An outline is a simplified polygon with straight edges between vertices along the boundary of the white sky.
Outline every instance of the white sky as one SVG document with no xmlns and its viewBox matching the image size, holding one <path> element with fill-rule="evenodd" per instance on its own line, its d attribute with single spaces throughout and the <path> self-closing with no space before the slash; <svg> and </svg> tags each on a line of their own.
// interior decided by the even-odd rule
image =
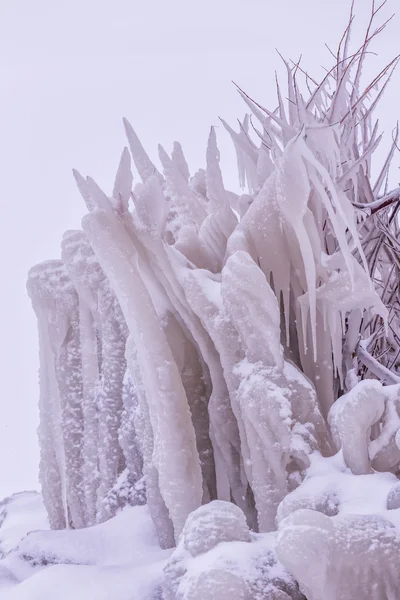
<svg viewBox="0 0 400 600">
<path fill-rule="evenodd" d="M 0 163 L 1 215 L 0 255 L 2 280 L 0 316 L 0 496 L 37 486 L 38 449 L 36 440 L 38 387 L 36 321 L 25 291 L 26 274 L 30 266 L 44 259 L 58 257 L 63 230 L 78 227 L 84 208 L 71 175 L 72 166 L 93 177 L 109 192 L 119 157 L 125 141 L 120 117 L 127 116 L 150 154 L 155 157 L 158 141 L 169 149 L 175 139 L 181 141 L 192 169 L 202 166 L 209 125 L 218 124 L 218 114 L 232 123 L 246 112 L 231 83 L 233 79 L 261 103 L 274 107 L 274 69 L 282 69 L 274 48 L 278 48 L 286 57 L 296 59 L 302 53 L 309 72 L 321 76 L 320 65 L 331 65 L 325 42 L 334 47 L 346 23 L 350 0 L 111 0 L 3 0 L 0 4 Z M 386 141 L 400 114 L 400 81 L 397 73 L 381 107 L 381 125 L 387 132 Z M 371 59 L 371 74 L 400 50 L 397 18 L 376 45 L 381 57 Z M 219 127 L 227 183 L 235 182 L 235 158 Z M 369 0 L 358 0 L 358 13 L 361 24 L 369 11 Z M 390 0 L 385 15 L 396 8 L 397 0 Z M 395 157 L 394 184 L 397 177 L 400 154 Z"/>
</svg>

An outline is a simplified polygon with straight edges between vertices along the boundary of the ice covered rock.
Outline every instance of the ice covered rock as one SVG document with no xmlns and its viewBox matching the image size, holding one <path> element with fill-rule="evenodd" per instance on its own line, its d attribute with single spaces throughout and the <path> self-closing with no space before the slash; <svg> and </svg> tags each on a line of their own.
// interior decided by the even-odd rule
<svg viewBox="0 0 400 600">
<path fill-rule="evenodd" d="M 305 477 L 301 484 L 284 498 L 277 509 L 277 525 L 289 515 L 301 509 L 309 509 L 322 513 L 326 516 L 364 514 L 377 514 L 386 510 L 389 498 L 393 494 L 398 482 L 396 476 L 392 473 L 384 473 L 376 472 L 354 476 L 343 460 L 343 456 L 341 452 L 332 457 L 323 457 L 315 453 L 311 458 L 311 466 L 307 469 Z"/>
<path fill-rule="evenodd" d="M 210 550 L 218 544 L 222 542 L 239 541 L 250 542 L 250 532 L 243 511 L 238 507 L 231 503 L 220 501 L 215 501 L 201 507 L 189 515 L 187 519 L 182 533 L 182 537 L 184 548 L 194 557 Z"/>
<path fill-rule="evenodd" d="M 342 449 L 345 462 L 354 474 L 358 475 L 372 472 L 368 450 L 368 446 L 371 430 L 371 426 L 378 422 L 384 413 L 386 396 L 380 382 L 373 380 L 363 380 L 349 392 L 338 399 L 331 409 L 328 418 L 337 447 Z"/>
<path fill-rule="evenodd" d="M 329 415 L 329 421 L 336 446 L 342 449 L 344 459 L 346 464 L 354 474 L 372 473 L 374 469 L 381 472 L 389 471 L 396 472 L 400 459 L 400 451 L 396 442 L 396 435 L 400 427 L 400 397 L 398 385 L 383 386 L 379 381 L 370 379 L 359 382 L 346 394 L 340 397 L 331 409 Z"/>
<path fill-rule="evenodd" d="M 303 509 L 295 512 L 282 522 L 277 541 L 277 555 L 279 559 L 300 584 L 300 588 L 309 600 L 353 600 L 357 598 L 368 598 L 372 600 L 394 600 L 400 596 L 400 574 L 398 568 L 398 562 L 400 554 L 400 537 L 394 525 L 382 515 L 352 515 L 329 517 L 319 512 Z"/>
<path fill-rule="evenodd" d="M 178 546 L 169 559 L 164 569 L 163 591 L 165 600 L 233 600 L 301 600 L 302 596 L 297 587 L 296 583 L 277 560 L 274 552 L 275 534 L 250 534 L 243 512 L 233 504 L 220 501 L 215 501 L 194 511 L 188 518 L 182 533 Z"/>
<path fill-rule="evenodd" d="M 400 460 L 400 450 L 396 441 L 396 437 L 400 429 L 400 385 L 384 385 L 383 390 L 385 397 L 385 409 L 378 426 L 376 434 L 369 444 L 369 454 L 372 468 L 379 472 L 389 471 L 397 473 Z"/>
<path fill-rule="evenodd" d="M 395 510 L 399 508 L 400 508 L 400 482 L 397 482 L 391 489 L 387 497 L 387 509 L 390 510 Z"/>
<path fill-rule="evenodd" d="M 291 514 L 300 509 L 308 509 L 316 511 L 328 516 L 335 516 L 339 511 L 339 500 L 336 494 L 328 488 L 316 491 L 315 486 L 308 486 L 303 484 L 285 497 L 278 507 L 277 516 L 277 522 L 281 521 Z"/>
</svg>

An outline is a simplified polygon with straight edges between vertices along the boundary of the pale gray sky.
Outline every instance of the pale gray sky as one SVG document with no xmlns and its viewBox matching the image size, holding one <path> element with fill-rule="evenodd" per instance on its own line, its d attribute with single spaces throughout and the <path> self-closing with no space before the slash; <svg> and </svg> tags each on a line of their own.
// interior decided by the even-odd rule
<svg viewBox="0 0 400 600">
<path fill-rule="evenodd" d="M 0 335 L 0 496 L 23 489 L 37 487 L 38 452 L 36 439 L 38 390 L 36 322 L 25 291 L 26 274 L 30 266 L 42 260 L 59 256 L 60 239 L 65 229 L 78 227 L 84 208 L 71 175 L 72 166 L 93 177 L 110 191 L 119 156 L 125 141 L 120 117 L 128 117 L 148 150 L 155 158 L 158 141 L 169 149 L 175 139 L 182 142 L 191 168 L 203 166 L 205 144 L 210 124 L 218 124 L 218 114 L 233 123 L 246 112 L 231 83 L 232 78 L 263 104 L 274 105 L 274 69 L 281 68 L 274 47 L 290 58 L 297 58 L 301 52 L 311 73 L 321 76 L 320 65 L 331 65 L 324 41 L 334 47 L 345 25 L 350 0 L 143 0 L 2 0 L 0 7 L 0 174 L 2 216 L 0 243 L 1 278 Z M 381 107 L 381 127 L 387 131 L 387 141 L 400 113 L 400 82 L 398 73 Z M 371 73 L 400 50 L 398 18 L 376 45 L 381 57 L 371 59 Z M 220 139 L 227 182 L 235 181 L 235 158 L 221 130 Z M 357 0 L 360 25 L 369 11 L 369 0 Z M 397 0 L 389 0 L 385 15 L 396 8 Z M 400 154 L 395 157 L 394 180 L 396 184 Z"/>
</svg>

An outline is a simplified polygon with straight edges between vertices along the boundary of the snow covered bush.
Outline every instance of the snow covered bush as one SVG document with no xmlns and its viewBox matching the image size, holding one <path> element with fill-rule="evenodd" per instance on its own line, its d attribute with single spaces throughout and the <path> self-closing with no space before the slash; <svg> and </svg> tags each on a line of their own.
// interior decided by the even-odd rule
<svg viewBox="0 0 400 600">
<path fill-rule="evenodd" d="M 299 65 L 286 63 L 288 84 L 284 94 L 277 83 L 277 109 L 268 110 L 239 90 L 250 111 L 236 131 L 222 121 L 236 148 L 242 194 L 224 189 L 215 129 L 209 133 L 205 168 L 191 175 L 180 144 L 174 143 L 171 155 L 159 146 L 160 172 L 148 156 L 128 121 L 124 121 L 129 147 L 123 150 L 111 196 L 104 193 L 92 178 L 73 172 L 87 209 L 81 230 L 65 233 L 60 260 L 39 264 L 29 272 L 28 288 L 39 322 L 41 480 L 44 500 L 52 529 L 80 528 L 110 519 L 126 504 L 147 503 L 162 549 L 177 547 L 165 567 L 164 596 L 166 600 L 214 598 L 300 599 L 303 591 L 310 600 L 369 597 L 379 600 L 400 597 L 394 557 L 400 548 L 397 531 L 400 407 L 399 189 L 387 190 L 388 170 L 397 147 L 398 131 L 382 168 L 372 168 L 372 159 L 381 139 L 375 110 L 398 61 L 394 60 L 367 86 L 361 73 L 372 42 L 385 25 L 375 26 L 381 7 L 373 3 L 370 23 L 360 49 L 350 49 L 353 11 L 331 68 L 319 83 Z M 359 484 L 369 494 L 377 485 L 379 499 L 364 513 L 357 490 Z M 291 576 L 277 560 L 273 549 L 279 524 L 277 555 Z M 140 179 L 133 186 L 132 159 Z M 362 565 L 354 552 L 367 554 Z"/>
</svg>

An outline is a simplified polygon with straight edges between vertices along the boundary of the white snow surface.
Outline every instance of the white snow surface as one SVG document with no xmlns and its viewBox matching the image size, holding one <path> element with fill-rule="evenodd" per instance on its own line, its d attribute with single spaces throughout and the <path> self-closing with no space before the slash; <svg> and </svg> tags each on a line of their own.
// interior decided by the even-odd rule
<svg viewBox="0 0 400 600">
<path fill-rule="evenodd" d="M 294 579 L 277 559 L 275 552 L 276 534 L 255 534 L 250 532 L 243 513 L 238 507 L 228 502 L 214 501 L 194 511 L 188 518 L 176 549 L 160 550 L 157 534 L 146 506 L 125 507 L 115 517 L 104 523 L 79 530 L 41 530 L 29 532 L 27 521 L 31 517 L 33 526 L 46 525 L 40 494 L 21 493 L 6 504 L 11 508 L 0 532 L 2 539 L 7 537 L 7 551 L 0 563 L 0 600 L 54 600 L 55 591 L 58 600 L 199 600 L 220 600 L 224 598 L 250 600 L 302 600 L 302 595 Z"/>
<path fill-rule="evenodd" d="M 326 600 L 352 600 L 362 591 L 374 600 L 400 597 L 400 579 L 396 567 L 400 550 L 400 520 L 398 480 L 394 474 L 378 472 L 354 475 L 346 464 L 341 450 L 329 459 L 314 452 L 303 482 L 279 504 L 277 516 L 277 532 L 256 534 L 250 531 L 242 510 L 230 502 L 213 501 L 192 512 L 186 521 L 176 549 L 160 549 L 157 533 L 147 506 L 125 507 L 110 521 L 82 529 L 49 530 L 40 494 L 27 491 L 8 498 L 0 504 L 0 546 L 3 556 L 0 562 L 0 600 L 54 600 L 55 589 L 59 600 L 225 600 L 303 600 L 303 592 L 310 600 L 320 600 L 323 589 Z M 344 578 L 334 579 L 329 566 L 333 555 L 339 560 Z M 385 587 L 370 588 L 384 563 L 388 576 L 380 580 Z"/>
<path fill-rule="evenodd" d="M 29 531 L 48 528 L 48 519 L 42 499 L 40 494 L 34 491 L 29 491 L 14 494 L 0 501 L 0 559 L 13 549 Z"/>
<path fill-rule="evenodd" d="M 301 600 L 303 597 L 294 579 L 277 559 L 275 552 L 276 533 L 256 534 L 250 532 L 242 510 L 231 503 L 217 500 L 199 508 L 188 517 L 177 547 L 167 562 L 164 572 L 163 588 L 164 600 Z"/>
<path fill-rule="evenodd" d="M 378 472 L 354 475 L 346 465 L 341 451 L 332 458 L 324 458 L 314 454 L 305 479 L 298 488 L 285 497 L 278 508 L 277 519 L 279 523 L 276 551 L 278 558 L 299 583 L 300 589 L 309 600 L 353 600 L 357 598 L 368 598 L 372 600 L 397 600 L 400 596 L 400 575 L 398 569 L 400 550 L 400 510 L 398 478 L 393 474 Z"/>
<path fill-rule="evenodd" d="M 105 523 L 81 530 L 33 531 L 17 544 L 0 563 L 0 600 L 54 600 L 55 591 L 59 600 L 155 600 L 162 597 L 160 588 L 163 567 L 171 551 L 160 549 L 156 533 L 146 506 L 126 507 L 115 517 Z M 15 530 L 6 530 L 10 540 L 15 540 L 22 529 L 23 518 L 32 517 L 35 526 L 35 509 L 31 512 L 28 507 L 23 517 L 17 511 L 14 520 Z"/>
</svg>

